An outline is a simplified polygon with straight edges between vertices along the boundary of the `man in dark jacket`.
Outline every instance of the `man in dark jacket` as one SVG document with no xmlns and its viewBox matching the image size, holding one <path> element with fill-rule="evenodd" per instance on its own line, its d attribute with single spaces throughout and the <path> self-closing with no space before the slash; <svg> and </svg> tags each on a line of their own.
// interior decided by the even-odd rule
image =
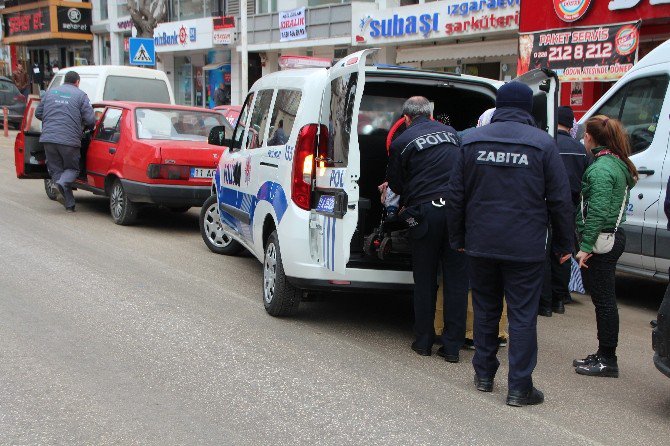
<svg viewBox="0 0 670 446">
<path fill-rule="evenodd" d="M 82 127 L 92 127 L 95 123 L 95 116 L 87 94 L 78 88 L 80 80 L 79 74 L 74 71 L 69 71 L 65 76 L 63 85 L 47 91 L 43 97 L 35 112 L 35 117 L 43 122 L 40 142 L 44 144 L 47 161 L 47 167 L 56 189 L 57 200 L 64 205 L 68 212 L 75 212 L 75 200 L 72 191 L 72 184 L 79 174 L 80 166 L 82 131 Z"/>
<path fill-rule="evenodd" d="M 436 352 L 450 362 L 458 362 L 460 349 L 464 342 L 467 301 L 467 273 L 465 255 L 449 248 L 446 208 L 445 203 L 450 175 L 459 152 L 459 139 L 454 128 L 431 120 L 431 104 L 425 97 L 412 97 L 405 102 L 402 110 L 408 128 L 391 145 L 387 176 L 389 189 L 401 196 L 402 209 L 398 215 L 410 225 L 414 282 L 415 340 L 411 348 L 422 356 L 430 356 L 435 335 L 434 328 L 437 289 L 438 265 L 442 264 L 444 311 L 444 330 L 442 336 L 443 346 Z"/>
<path fill-rule="evenodd" d="M 574 123 L 574 114 L 572 109 L 566 105 L 557 108 L 558 121 L 557 146 L 568 177 L 574 212 L 577 212 L 580 201 L 582 178 L 586 169 L 590 164 L 591 160 L 582 144 L 570 135 L 570 130 Z M 560 263 L 558 258 L 548 249 L 545 271 L 545 278 L 539 310 L 539 316 L 551 317 L 553 312 L 560 314 L 565 313 L 564 303 L 572 301 L 569 289 L 569 284 L 571 272 L 571 262 Z M 552 233 L 550 227 L 548 242 L 550 246 Z"/>
<path fill-rule="evenodd" d="M 466 251 L 469 258 L 471 287 L 473 292 L 475 354 L 473 361 L 476 389 L 490 393 L 499 364 L 496 356 L 498 348 L 498 327 L 503 305 L 503 293 L 507 303 L 510 333 L 508 390 L 507 405 L 518 406 L 542 403 L 543 393 L 533 387 L 532 375 L 537 359 L 537 313 L 542 286 L 548 221 L 550 214 L 555 234 L 552 252 L 564 261 L 569 260 L 573 242 L 573 215 L 567 177 L 553 138 L 536 127 L 532 116 L 533 94 L 530 88 L 520 82 L 511 82 L 499 88 L 492 123 L 474 130 L 464 136 L 458 162 L 452 173 L 449 190 L 448 208 L 451 248 Z"/>
</svg>

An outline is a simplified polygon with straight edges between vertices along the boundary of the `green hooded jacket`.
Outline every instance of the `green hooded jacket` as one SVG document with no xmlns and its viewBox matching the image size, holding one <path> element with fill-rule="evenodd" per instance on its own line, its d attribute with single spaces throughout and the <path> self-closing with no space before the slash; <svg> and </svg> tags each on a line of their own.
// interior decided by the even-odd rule
<svg viewBox="0 0 670 446">
<path fill-rule="evenodd" d="M 582 195 L 584 203 L 585 222 L 582 221 L 582 213 L 578 212 L 576 218 L 576 225 L 580 241 L 580 250 L 587 253 L 591 253 L 599 234 L 605 230 L 611 230 L 615 229 L 627 186 L 629 191 L 626 195 L 626 207 L 629 201 L 630 191 L 635 186 L 635 181 L 624 162 L 613 155 L 604 155 L 597 158 L 585 171 L 582 181 Z M 626 222 L 626 214 L 625 209 L 620 223 Z M 593 151 L 595 155 L 605 147 L 600 147 Z"/>
</svg>

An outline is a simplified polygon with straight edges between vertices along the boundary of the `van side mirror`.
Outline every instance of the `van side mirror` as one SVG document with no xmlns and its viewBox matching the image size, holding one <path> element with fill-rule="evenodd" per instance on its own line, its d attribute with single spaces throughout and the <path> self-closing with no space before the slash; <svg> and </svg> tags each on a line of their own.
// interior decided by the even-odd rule
<svg viewBox="0 0 670 446">
<path fill-rule="evenodd" d="M 208 144 L 220 146 L 224 146 L 231 147 L 232 145 L 232 140 L 225 138 L 226 127 L 222 125 L 220 126 L 216 126 L 211 129 L 209 135 L 208 140 Z"/>
</svg>

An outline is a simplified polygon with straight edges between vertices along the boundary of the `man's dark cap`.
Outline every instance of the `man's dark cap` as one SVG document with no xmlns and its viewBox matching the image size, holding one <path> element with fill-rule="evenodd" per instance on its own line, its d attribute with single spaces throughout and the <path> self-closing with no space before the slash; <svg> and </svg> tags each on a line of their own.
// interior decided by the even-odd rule
<svg viewBox="0 0 670 446">
<path fill-rule="evenodd" d="M 514 81 L 504 84 L 498 91 L 496 101 L 496 108 L 509 107 L 519 108 L 532 114 L 533 102 L 533 92 L 528 86 L 520 82 Z"/>
<path fill-rule="evenodd" d="M 572 108 L 568 106 L 560 106 L 557 110 L 558 124 L 564 126 L 568 128 L 572 128 L 574 121 L 574 114 Z"/>
</svg>

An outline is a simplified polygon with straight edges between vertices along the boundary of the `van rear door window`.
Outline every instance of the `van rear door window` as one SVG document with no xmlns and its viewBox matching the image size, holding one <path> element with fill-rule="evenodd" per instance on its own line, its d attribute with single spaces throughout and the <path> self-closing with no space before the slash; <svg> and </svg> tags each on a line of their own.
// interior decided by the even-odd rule
<svg viewBox="0 0 670 446">
<path fill-rule="evenodd" d="M 112 100 L 142 102 L 150 102 L 155 103 L 170 104 L 170 97 L 167 85 L 165 81 L 160 79 L 151 79 L 123 76 L 108 76 L 106 82 L 103 95 L 103 100 Z"/>
<path fill-rule="evenodd" d="M 351 127 L 358 77 L 358 73 L 351 73 L 335 79 L 331 83 L 330 115 L 328 125 L 329 130 L 328 147 L 328 156 L 332 161 L 336 167 L 347 167 L 351 134 Z"/>
</svg>

